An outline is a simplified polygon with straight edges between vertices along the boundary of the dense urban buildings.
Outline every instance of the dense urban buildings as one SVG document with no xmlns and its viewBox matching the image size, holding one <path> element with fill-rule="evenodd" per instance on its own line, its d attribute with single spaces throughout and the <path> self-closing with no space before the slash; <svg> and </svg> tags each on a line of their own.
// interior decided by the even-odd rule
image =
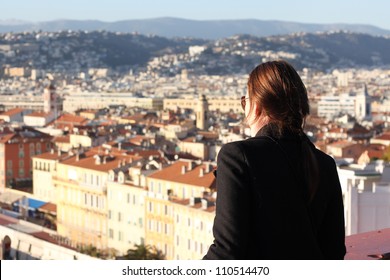
<svg viewBox="0 0 390 280">
<path fill-rule="evenodd" d="M 158 55 L 148 60 L 145 67 L 121 70 L 105 67 L 93 67 L 96 58 L 87 52 L 79 53 L 75 65 L 65 62 L 53 65 L 48 69 L 38 68 L 54 58 L 60 61 L 70 54 L 66 45 L 63 53 L 57 49 L 37 58 L 38 45 L 27 43 L 14 45 L 0 44 L 0 53 L 19 62 L 2 67 L 0 83 L 0 187 L 1 219 L 0 234 L 11 236 L 15 258 L 17 249 L 25 254 L 21 258 L 54 259 L 88 258 L 85 254 L 103 258 L 120 258 L 126 255 L 128 250 L 142 244 L 154 246 L 168 259 L 201 259 L 212 242 L 212 226 L 215 214 L 215 201 L 218 194 L 213 173 L 218 152 L 224 143 L 249 138 L 249 133 L 240 104 L 240 97 L 246 93 L 247 73 L 206 74 L 202 69 L 185 68 L 186 63 L 203 59 L 209 67 L 219 67 L 218 61 L 210 55 L 209 46 L 193 45 L 187 47 L 185 53 Z M 305 131 L 317 147 L 332 156 L 337 164 L 345 204 L 346 231 L 348 235 L 390 227 L 390 133 L 389 129 L 390 107 L 390 70 L 383 68 L 356 68 L 347 67 L 324 72 L 304 67 L 300 73 L 306 85 L 311 103 L 311 116 L 307 119 Z M 253 43 L 249 38 L 240 43 L 232 38 L 229 45 L 222 41 L 213 46 L 213 52 L 221 55 L 233 51 L 264 60 L 297 57 L 294 53 L 269 50 L 253 53 L 246 47 Z M 16 52 L 36 60 L 36 67 L 20 65 Z M 222 67 L 229 69 L 232 57 L 221 58 Z M 42 34 L 42 41 L 47 39 L 48 34 Z M 55 44 L 48 39 L 47 44 Z"/>
</svg>

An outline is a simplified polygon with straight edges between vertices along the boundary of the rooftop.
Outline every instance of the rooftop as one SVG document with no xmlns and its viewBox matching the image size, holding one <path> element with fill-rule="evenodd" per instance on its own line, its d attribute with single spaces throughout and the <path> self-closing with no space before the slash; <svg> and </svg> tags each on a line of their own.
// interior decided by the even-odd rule
<svg viewBox="0 0 390 280">
<path fill-rule="evenodd" d="M 346 237 L 346 245 L 347 253 L 345 257 L 346 260 L 364 260 L 385 259 L 389 259 L 390 247 L 390 228 L 384 229 L 368 232 L 352 235 Z"/>
</svg>

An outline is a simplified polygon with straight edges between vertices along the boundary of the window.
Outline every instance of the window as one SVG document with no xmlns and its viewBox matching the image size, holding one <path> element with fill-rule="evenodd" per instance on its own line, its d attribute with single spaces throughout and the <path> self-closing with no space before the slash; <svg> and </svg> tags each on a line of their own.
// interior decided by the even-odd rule
<svg viewBox="0 0 390 280">
<path fill-rule="evenodd" d="M 41 145 L 42 144 L 38 143 L 36 145 L 36 154 L 41 154 Z"/>
<path fill-rule="evenodd" d="M 152 206 L 152 202 L 149 202 L 149 212 L 152 212 L 153 208 Z"/>
<path fill-rule="evenodd" d="M 191 241 L 192 240 L 188 239 L 188 250 L 191 250 Z"/>
<path fill-rule="evenodd" d="M 118 233 L 118 241 L 122 241 L 122 233 L 120 230 Z"/>
<path fill-rule="evenodd" d="M 167 215 L 168 215 L 168 207 L 166 204 L 164 207 L 164 214 Z"/>
<path fill-rule="evenodd" d="M 30 143 L 29 148 L 30 152 L 30 156 L 33 156 L 35 153 L 34 144 L 32 143 Z"/>
<path fill-rule="evenodd" d="M 24 168 L 24 160 L 20 160 L 19 163 L 19 168 Z"/>
<path fill-rule="evenodd" d="M 180 238 L 177 234 L 176 236 L 176 246 L 179 246 L 180 240 Z"/>
<path fill-rule="evenodd" d="M 127 197 L 127 203 L 130 203 L 130 194 L 128 192 Z"/>
<path fill-rule="evenodd" d="M 108 219 L 111 219 L 112 217 L 112 212 L 110 209 L 108 212 Z"/>
<path fill-rule="evenodd" d="M 191 224 L 191 220 L 192 219 L 188 218 L 188 225 L 190 228 Z"/>
<path fill-rule="evenodd" d="M 114 238 L 114 233 L 113 229 L 109 229 L 109 238 L 112 239 Z"/>
<path fill-rule="evenodd" d="M 118 212 L 118 222 L 121 222 L 122 218 L 121 212 Z"/>
</svg>

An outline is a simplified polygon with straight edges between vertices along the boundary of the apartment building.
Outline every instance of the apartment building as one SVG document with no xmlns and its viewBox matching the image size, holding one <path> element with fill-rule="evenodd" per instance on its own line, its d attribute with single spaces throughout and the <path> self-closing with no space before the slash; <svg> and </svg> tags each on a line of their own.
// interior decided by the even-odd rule
<svg viewBox="0 0 390 280">
<path fill-rule="evenodd" d="M 181 254 L 184 259 L 189 256 L 181 253 L 177 254 L 177 241 L 175 239 L 178 234 L 175 229 L 180 229 L 180 224 L 182 220 L 191 219 L 195 214 L 188 212 L 187 208 L 183 207 L 178 207 L 175 201 L 193 198 L 199 198 L 213 200 L 210 198 L 215 189 L 215 178 L 212 172 L 213 166 L 209 163 L 196 162 L 187 160 L 180 160 L 167 167 L 148 176 L 147 181 L 148 191 L 145 200 L 145 217 L 146 221 L 145 230 L 145 240 L 146 244 L 154 245 L 164 253 L 167 259 L 174 259 Z M 200 241 L 196 241 L 205 244 L 210 240 Z M 195 225 L 190 223 L 187 227 Z M 191 251 L 196 247 L 191 247 Z M 182 252 L 180 248 L 178 252 Z"/>
<path fill-rule="evenodd" d="M 52 137 L 49 135 L 38 131 L 30 127 L 26 127 L 11 129 L 3 126 L 0 130 L 0 190 L 9 187 L 14 188 L 20 186 L 29 181 L 31 182 L 33 165 L 32 164 L 32 157 L 50 150 L 52 146 L 51 141 Z"/>
<path fill-rule="evenodd" d="M 118 168 L 123 168 L 142 157 L 129 155 L 115 148 L 103 149 L 100 146 L 84 152 L 80 151 L 70 151 L 71 157 L 58 163 L 57 168 L 57 176 L 53 178 L 53 182 L 56 188 L 57 196 L 57 212 L 58 218 L 57 230 L 60 235 L 66 236 L 72 240 L 72 243 L 81 246 L 91 245 L 102 250 L 107 249 L 107 218 L 108 214 L 107 207 L 107 184 L 109 172 Z"/>
</svg>

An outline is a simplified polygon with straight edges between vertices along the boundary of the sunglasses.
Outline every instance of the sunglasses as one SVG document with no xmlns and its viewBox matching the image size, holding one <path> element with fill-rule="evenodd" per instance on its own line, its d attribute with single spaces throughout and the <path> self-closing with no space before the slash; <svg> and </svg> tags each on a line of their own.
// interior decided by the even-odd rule
<svg viewBox="0 0 390 280">
<path fill-rule="evenodd" d="M 243 96 L 241 98 L 241 105 L 243 110 L 245 111 L 246 101 L 248 98 L 249 100 L 249 97 Z"/>
</svg>

